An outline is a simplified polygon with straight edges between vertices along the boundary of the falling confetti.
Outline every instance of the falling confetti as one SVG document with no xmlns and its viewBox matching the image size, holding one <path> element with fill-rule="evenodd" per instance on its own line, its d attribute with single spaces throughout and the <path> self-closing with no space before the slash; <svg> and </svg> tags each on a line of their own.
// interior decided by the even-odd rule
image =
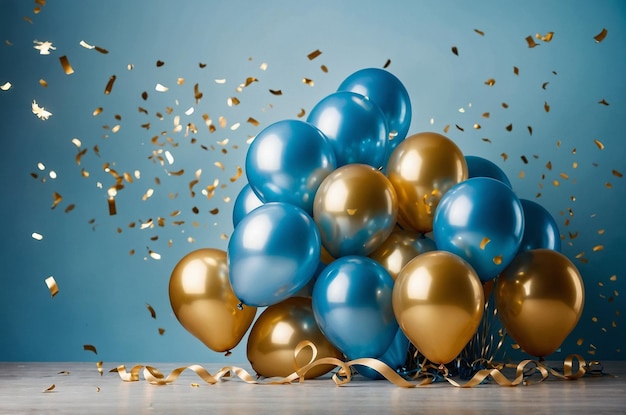
<svg viewBox="0 0 626 415">
<path fill-rule="evenodd" d="M 603 28 L 601 32 L 594 36 L 596 43 L 598 43 L 602 42 L 605 38 L 607 36 L 608 32 L 606 28 Z"/>
<path fill-rule="evenodd" d="M 486 85 L 491 86 L 495 85 L 495 79 L 491 78 L 484 82 L 485 84 Z"/>
<path fill-rule="evenodd" d="M 156 312 L 153 307 L 149 304 L 146 304 L 146 307 L 150 313 L 151 317 L 154 319 L 156 319 Z"/>
<path fill-rule="evenodd" d="M 97 355 L 97 352 L 96 347 L 90 344 L 86 344 L 84 345 L 83 346 L 83 350 L 86 351 L 90 351 Z"/>
<path fill-rule="evenodd" d="M 451 50 L 454 55 L 459 56 L 458 49 L 456 46 L 452 46 Z"/>
<path fill-rule="evenodd" d="M 605 147 L 604 144 L 597 139 L 594 139 L 594 142 L 596 145 L 600 150 L 604 150 Z"/>
<path fill-rule="evenodd" d="M 485 34 L 484 32 L 478 29 L 474 29 L 474 32 L 482 36 L 486 35 Z"/>
<path fill-rule="evenodd" d="M 538 39 L 544 42 L 549 42 L 552 40 L 554 33 L 555 32 L 549 32 L 545 35 L 542 35 L 538 33 L 534 36 Z"/>
<path fill-rule="evenodd" d="M 59 290 L 56 282 L 53 276 L 50 276 L 44 280 L 49 290 L 52 297 L 56 296 L 57 295 Z"/>
<path fill-rule="evenodd" d="M 58 58 L 64 71 L 66 75 L 70 75 L 74 73 L 74 70 L 71 65 L 67 57 L 67 56 L 64 55 Z"/>
<path fill-rule="evenodd" d="M 106 95 L 110 94 L 111 91 L 116 80 L 116 75 L 111 75 L 107 83 L 105 88 L 104 93 Z M 94 110 L 94 116 L 97 115 Z M 97 113 L 99 114 L 101 111 Z"/>
<path fill-rule="evenodd" d="M 57 385 L 53 384 L 51 385 L 43 391 L 44 393 L 53 391 Z"/>
<path fill-rule="evenodd" d="M 43 235 L 40 234 L 36 232 L 33 232 L 31 235 L 32 238 L 38 241 L 42 240 L 43 239 Z"/>
<path fill-rule="evenodd" d="M 34 39 L 33 43 L 35 44 L 34 48 L 38 50 L 40 55 L 49 55 L 51 50 L 56 50 L 56 47 L 53 46 L 52 42 L 46 41 L 42 42 Z"/>
<path fill-rule="evenodd" d="M 0 90 L 4 91 L 8 91 L 12 86 L 12 84 L 11 83 L 7 81 L 2 85 L 0 85 Z"/>
<path fill-rule="evenodd" d="M 528 36 L 525 38 L 529 48 L 533 48 L 539 45 L 535 42 L 535 41 L 532 36 Z"/>
<path fill-rule="evenodd" d="M 318 49 L 308 54 L 307 57 L 309 60 L 313 60 L 322 54 L 322 52 Z"/>
<path fill-rule="evenodd" d="M 603 104 L 601 105 L 609 106 L 609 103 L 604 99 L 602 99 L 602 100 L 597 103 L 599 104 Z"/>
<path fill-rule="evenodd" d="M 274 95 L 278 96 L 282 95 L 282 90 L 277 90 L 269 89 L 269 92 Z"/>
<path fill-rule="evenodd" d="M 383 66 L 383 68 L 387 68 L 389 67 L 391 63 L 391 59 L 387 59 L 387 60 Z"/>
<path fill-rule="evenodd" d="M 54 115 L 52 113 L 48 111 L 43 107 L 39 107 L 39 106 L 35 100 L 33 100 L 32 105 L 32 111 L 38 118 L 42 120 L 47 120 L 50 116 Z"/>
</svg>

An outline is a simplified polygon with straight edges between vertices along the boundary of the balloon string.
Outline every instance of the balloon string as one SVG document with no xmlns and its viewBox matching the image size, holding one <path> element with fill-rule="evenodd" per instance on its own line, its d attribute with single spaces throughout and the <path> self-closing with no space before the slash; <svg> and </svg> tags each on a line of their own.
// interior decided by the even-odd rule
<svg viewBox="0 0 626 415">
<path fill-rule="evenodd" d="M 361 358 L 346 362 L 332 357 L 317 358 L 317 349 L 312 342 L 306 341 L 299 343 L 294 351 L 295 371 L 286 377 L 276 377 L 259 380 L 244 369 L 236 366 L 225 366 L 213 374 L 203 367 L 196 364 L 174 369 L 166 376 L 154 366 L 135 365 L 128 372 L 123 364 L 112 370 L 117 372 L 123 382 L 139 382 L 141 373 L 147 382 L 153 385 L 165 385 L 175 382 L 185 370 L 191 370 L 208 384 L 213 384 L 236 377 L 248 384 L 274 385 L 281 384 L 290 384 L 296 381 L 304 382 L 307 372 L 320 365 L 332 365 L 339 369 L 331 376 L 333 381 L 338 387 L 350 384 L 352 377 L 352 366 L 365 366 L 378 372 L 386 379 L 398 387 L 409 388 L 423 387 L 432 384 L 435 379 L 442 378 L 454 387 L 469 388 L 479 385 L 489 378 L 501 386 L 514 386 L 531 384 L 529 378 L 537 373 L 541 376 L 538 382 L 544 381 L 551 375 L 559 379 L 572 380 L 582 377 L 594 365 L 599 366 L 599 362 L 591 362 L 587 364 L 582 356 L 574 354 L 564 358 L 563 373 L 547 366 L 544 362 L 527 359 L 516 364 L 495 364 L 490 368 L 479 370 L 470 380 L 462 384 L 451 378 L 447 369 L 444 365 L 437 366 L 424 361 L 418 373 L 409 380 L 402 376 L 382 361 L 372 358 Z M 311 348 L 312 355 L 308 363 L 300 367 L 295 359 L 305 348 Z M 512 380 L 506 377 L 502 371 L 507 368 L 515 368 L 515 374 Z"/>
</svg>

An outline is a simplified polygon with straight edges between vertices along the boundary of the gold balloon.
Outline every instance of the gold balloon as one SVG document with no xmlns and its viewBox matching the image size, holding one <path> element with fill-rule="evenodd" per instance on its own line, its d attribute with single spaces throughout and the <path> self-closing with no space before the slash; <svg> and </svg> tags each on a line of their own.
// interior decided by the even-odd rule
<svg viewBox="0 0 626 415">
<path fill-rule="evenodd" d="M 380 246 L 368 256 L 375 260 L 383 266 L 389 273 L 391 277 L 395 280 L 401 270 L 407 263 L 418 255 L 435 249 L 435 245 L 434 241 L 416 233 L 398 229 L 396 228 L 381 246 Z"/>
<path fill-rule="evenodd" d="M 294 353 L 297 345 L 301 342 L 307 340 L 313 343 L 317 349 L 317 358 L 332 357 L 343 360 L 343 355 L 324 337 L 317 324 L 314 317 L 310 298 L 298 297 L 292 297 L 279 303 L 270 306 L 265 309 L 254 324 L 248 338 L 247 351 L 247 358 L 258 375 L 266 377 L 285 377 L 297 370 L 296 361 L 299 368 L 309 363 L 312 356 L 312 351 L 309 347 L 303 349 L 294 361 Z M 308 379 L 320 376 L 333 369 L 335 365 L 320 365 L 314 367 L 305 374 Z"/>
<path fill-rule="evenodd" d="M 257 308 L 245 306 L 240 310 L 239 301 L 232 290 L 228 275 L 227 254 L 222 250 L 206 248 L 193 251 L 182 258 L 175 267 L 171 275 L 169 285 L 169 296 L 171 305 L 175 315 L 184 328 L 201 341 L 209 348 L 217 352 L 229 351 L 239 343 L 254 319 Z"/>
<path fill-rule="evenodd" d="M 314 199 L 313 216 L 320 232 L 322 243 L 330 255 L 335 258 L 348 255 L 367 255 L 379 246 L 389 236 L 396 224 L 398 208 L 396 192 L 385 175 L 371 166 L 362 164 L 349 164 L 336 169 L 326 177 L 319 187 Z"/>
<path fill-rule="evenodd" d="M 435 210 L 443 194 L 452 187 L 468 178 L 468 170 L 466 161 L 458 146 L 451 140 L 440 134 L 432 132 L 424 132 L 410 136 L 400 143 L 392 153 L 387 164 L 387 175 L 396 191 L 398 198 L 398 221 L 404 226 L 420 232 L 428 232 L 432 230 Z"/>
<path fill-rule="evenodd" d="M 400 272 L 395 282 L 392 299 L 394 313 L 401 329 L 422 354 L 433 363 L 445 364 L 453 360 L 459 354 L 476 331 L 481 321 L 484 310 L 484 297 L 482 285 L 478 276 L 471 266 L 463 259 L 451 253 L 443 251 L 431 251 L 420 255 L 409 262 Z"/>
<path fill-rule="evenodd" d="M 498 277 L 494 293 L 496 305 L 500 319 L 506 330 L 525 352 L 537 357 L 544 357 L 556 351 L 578 322 L 584 306 L 584 287 L 582 279 L 577 269 L 567 257 L 557 251 L 546 249 L 537 249 L 520 253 Z"/>
</svg>

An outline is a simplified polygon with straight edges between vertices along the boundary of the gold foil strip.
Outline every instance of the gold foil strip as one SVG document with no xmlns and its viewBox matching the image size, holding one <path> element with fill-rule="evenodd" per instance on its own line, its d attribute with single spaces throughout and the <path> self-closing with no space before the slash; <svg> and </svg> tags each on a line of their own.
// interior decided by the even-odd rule
<svg viewBox="0 0 626 415">
<path fill-rule="evenodd" d="M 64 55 L 58 58 L 64 71 L 66 75 L 70 75 L 74 73 L 74 70 L 71 65 L 66 55 Z"/>
<path fill-rule="evenodd" d="M 318 49 L 308 54 L 307 57 L 309 60 L 313 60 L 322 54 L 322 52 Z"/>
<path fill-rule="evenodd" d="M 116 79 L 116 75 L 111 75 L 107 83 L 105 88 L 104 93 L 106 95 L 110 94 L 111 91 L 113 87 L 113 85 Z"/>
<path fill-rule="evenodd" d="M 101 377 L 103 374 L 103 361 L 99 361 L 97 362 L 96 363 L 96 367 Z"/>
<path fill-rule="evenodd" d="M 86 344 L 82 346 L 85 351 L 90 351 L 97 355 L 97 352 L 96 347 L 90 344 Z"/>
<path fill-rule="evenodd" d="M 51 208 L 51 209 L 55 209 L 59 203 L 63 200 L 63 198 L 59 193 L 55 192 L 53 192 L 53 202 Z"/>
<path fill-rule="evenodd" d="M 601 32 L 594 36 L 596 43 L 599 43 L 603 41 L 608 33 L 607 29 L 605 28 L 603 28 Z"/>
<path fill-rule="evenodd" d="M 153 307 L 149 304 L 146 304 L 146 307 L 150 313 L 151 317 L 154 319 L 156 319 L 156 312 Z"/>
<path fill-rule="evenodd" d="M 56 386 L 57 385 L 53 384 L 51 385 L 43 391 L 45 393 L 53 391 L 56 387 Z"/>
<path fill-rule="evenodd" d="M 483 36 L 486 34 L 482 31 L 478 29 L 474 29 L 474 33 L 475 32 L 480 35 Z"/>
<path fill-rule="evenodd" d="M 282 90 L 277 90 L 269 89 L 269 92 L 274 95 L 278 96 L 282 95 Z"/>
<path fill-rule="evenodd" d="M 604 144 L 597 139 L 595 139 L 593 140 L 596 145 L 600 150 L 604 150 L 605 147 Z"/>
<path fill-rule="evenodd" d="M 529 48 L 533 48 L 539 45 L 535 42 L 535 41 L 532 36 L 527 36 L 525 39 L 527 42 Z"/>
<path fill-rule="evenodd" d="M 56 282 L 53 276 L 50 276 L 44 280 L 50 292 L 52 298 L 53 297 L 57 295 L 59 290 Z"/>
</svg>

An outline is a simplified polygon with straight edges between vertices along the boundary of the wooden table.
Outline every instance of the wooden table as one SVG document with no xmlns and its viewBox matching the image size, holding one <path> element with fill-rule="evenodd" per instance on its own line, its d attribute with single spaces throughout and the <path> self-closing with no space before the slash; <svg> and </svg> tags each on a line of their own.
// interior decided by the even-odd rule
<svg viewBox="0 0 626 415">
<path fill-rule="evenodd" d="M 377 381 L 356 377 L 347 385 L 338 387 L 329 377 L 285 385 L 260 385 L 248 384 L 237 378 L 221 381 L 214 385 L 207 384 L 191 371 L 186 371 L 173 383 L 163 386 L 150 385 L 142 376 L 138 382 L 123 382 L 117 373 L 108 372 L 118 364 L 104 364 L 102 376 L 98 371 L 95 363 L 0 363 L 0 414 L 25 413 L 86 414 L 143 413 L 263 414 L 359 414 L 366 413 L 429 414 L 544 414 L 548 413 L 613 414 L 626 413 L 626 361 L 603 362 L 605 376 L 589 376 L 569 381 L 550 377 L 545 381 L 524 386 L 505 387 L 490 383 L 467 389 L 454 387 L 446 382 L 439 382 L 420 388 L 401 388 L 385 380 Z M 176 367 L 186 366 L 171 363 L 151 364 L 167 374 Z M 214 373 L 222 367 L 215 364 L 204 364 L 205 368 Z M 253 373 L 247 364 L 243 368 Z M 54 390 L 45 391 L 54 384 Z"/>
</svg>

